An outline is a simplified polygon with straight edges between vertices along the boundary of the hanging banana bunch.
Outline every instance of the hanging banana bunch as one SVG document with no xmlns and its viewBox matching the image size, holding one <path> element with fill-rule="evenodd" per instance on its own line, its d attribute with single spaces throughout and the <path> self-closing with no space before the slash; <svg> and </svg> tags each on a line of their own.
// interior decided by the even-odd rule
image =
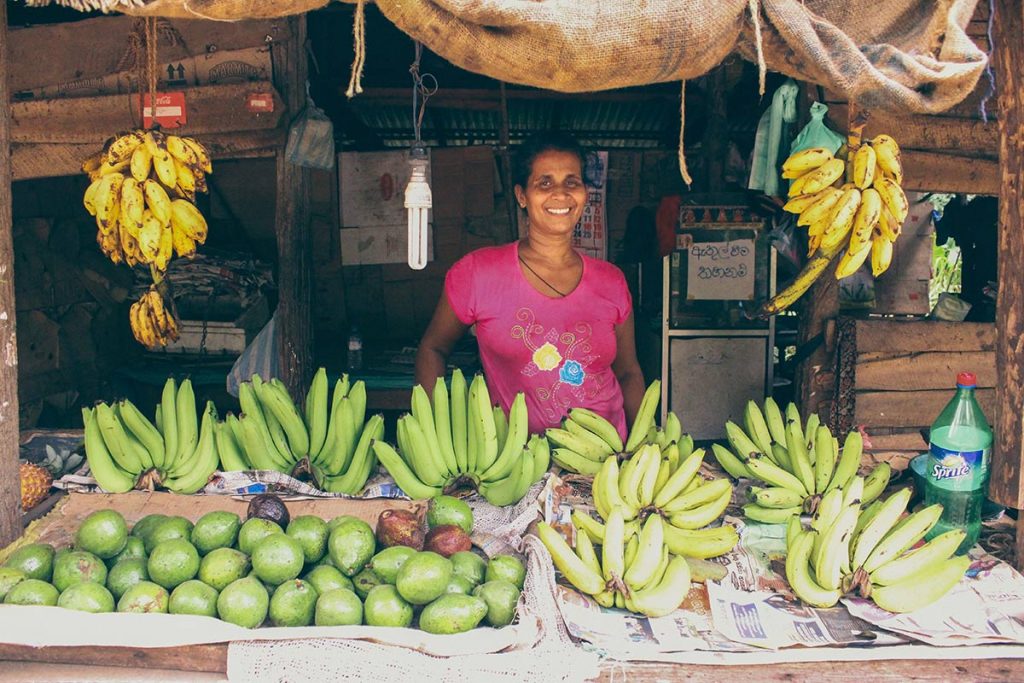
<svg viewBox="0 0 1024 683">
<path fill-rule="evenodd" d="M 179 328 L 175 317 L 165 304 L 163 297 L 158 290 L 157 286 L 153 284 L 142 298 L 131 305 L 129 313 L 130 326 L 136 340 L 148 348 L 163 347 L 179 338 Z"/>
<path fill-rule="evenodd" d="M 857 143 L 842 147 L 838 158 L 825 148 L 811 148 L 793 154 L 783 164 L 783 177 L 793 179 L 784 210 L 798 215 L 797 225 L 807 227 L 809 240 L 808 261 L 792 283 L 763 306 L 762 316 L 774 315 L 786 309 L 808 290 L 827 268 L 830 262 L 842 252 L 836 271 L 837 280 L 848 277 L 857 271 L 870 257 L 872 272 L 876 277 L 885 272 L 891 264 L 894 244 L 909 210 L 908 202 L 901 186 L 903 175 L 899 146 L 890 135 L 881 135 L 861 143 L 858 133 L 851 131 L 850 139 Z"/>
</svg>

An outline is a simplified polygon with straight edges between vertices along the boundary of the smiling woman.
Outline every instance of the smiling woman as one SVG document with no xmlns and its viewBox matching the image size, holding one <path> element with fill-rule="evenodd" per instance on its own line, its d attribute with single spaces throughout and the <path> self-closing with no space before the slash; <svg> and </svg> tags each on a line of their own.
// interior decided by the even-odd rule
<svg viewBox="0 0 1024 683">
<path fill-rule="evenodd" d="M 646 387 L 635 351 L 632 302 L 622 273 L 612 264 L 583 255 L 572 248 L 572 236 L 586 203 L 587 191 L 583 177 L 583 150 L 572 136 L 553 131 L 531 137 L 519 148 L 515 170 L 515 197 L 528 218 L 527 236 L 518 242 L 473 251 L 454 264 L 446 276 L 445 290 L 416 354 L 416 380 L 425 387 L 433 387 L 435 378 L 444 374 L 448 353 L 469 327 L 475 324 L 481 360 L 490 390 L 507 412 L 517 392 L 525 392 L 532 433 L 557 425 L 572 407 L 586 407 L 613 421 L 624 438 L 627 421 L 634 417 Z"/>
</svg>

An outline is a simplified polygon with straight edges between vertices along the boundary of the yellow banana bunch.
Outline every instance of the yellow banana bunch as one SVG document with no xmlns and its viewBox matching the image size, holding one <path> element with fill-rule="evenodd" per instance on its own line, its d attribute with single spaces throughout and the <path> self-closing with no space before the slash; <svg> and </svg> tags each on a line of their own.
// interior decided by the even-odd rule
<svg viewBox="0 0 1024 683">
<path fill-rule="evenodd" d="M 133 334 L 138 342 L 149 348 L 165 346 L 169 343 L 178 339 L 179 334 L 177 322 L 172 312 L 167 309 L 161 295 L 154 286 L 149 289 L 138 302 L 133 303 L 130 309 L 130 323 Z"/>
<path fill-rule="evenodd" d="M 860 479 L 859 499 L 865 506 L 879 497 L 889 482 L 892 468 L 886 463 L 878 464 L 863 480 L 858 475 L 863 447 L 863 440 L 859 431 L 851 431 L 845 439 L 843 449 L 817 414 L 812 414 L 804 424 L 796 405 L 790 402 L 783 413 L 773 398 L 767 397 L 761 407 L 753 399 L 747 402 L 742 426 L 731 421 L 726 423 L 727 444 L 712 444 L 712 451 L 719 465 L 735 479 L 757 479 L 762 486 L 752 486 L 749 492 L 750 502 L 743 507 L 747 519 L 763 523 L 785 523 L 791 516 L 821 511 L 831 490 L 846 490 Z"/>
<path fill-rule="evenodd" d="M 207 402 L 201 421 L 197 420 L 195 396 L 189 380 L 183 381 L 179 388 L 171 377 L 165 384 L 154 420 L 150 421 L 134 404 L 126 400 L 113 404 L 99 403 L 94 408 L 83 408 L 86 456 L 93 476 L 104 490 L 111 492 L 125 492 L 133 488 L 150 489 L 160 486 L 179 493 L 194 493 L 205 487 L 220 461 L 216 436 L 217 414 L 212 402 Z"/>
<path fill-rule="evenodd" d="M 508 506 L 520 501 L 548 470 L 553 455 L 547 439 L 540 435 L 530 435 L 526 398 L 521 391 L 514 399 L 506 416 L 502 407 L 493 405 L 484 375 L 478 373 L 468 385 L 462 372 L 456 369 L 451 376 L 450 389 L 443 377 L 436 380 L 431 397 L 421 385 L 414 386 L 410 412 L 399 418 L 396 431 L 398 449 L 383 440 L 376 440 L 372 446 L 376 456 L 405 494 L 414 499 L 432 498 L 465 485 L 476 489 L 491 505 Z"/>
<path fill-rule="evenodd" d="M 894 612 L 911 612 L 926 606 L 944 596 L 960 581 L 972 561 L 967 557 L 955 557 L 965 537 L 965 531 L 956 529 L 939 534 L 917 549 L 906 552 L 927 536 L 942 514 L 942 505 L 936 504 L 907 515 L 912 490 L 903 489 L 870 504 L 864 503 L 858 493 L 867 488 L 867 482 L 855 476 L 847 496 L 838 487 L 827 494 L 811 521 L 809 530 L 805 530 L 797 516 L 788 518 L 786 576 L 795 595 L 815 607 L 833 607 L 842 595 L 858 592 L 883 609 Z"/>
</svg>

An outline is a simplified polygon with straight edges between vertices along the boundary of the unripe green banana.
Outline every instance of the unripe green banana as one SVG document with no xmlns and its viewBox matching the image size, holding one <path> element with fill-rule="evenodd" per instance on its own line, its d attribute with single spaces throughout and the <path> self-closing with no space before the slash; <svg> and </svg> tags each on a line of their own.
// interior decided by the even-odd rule
<svg viewBox="0 0 1024 683">
<path fill-rule="evenodd" d="M 220 462 L 220 471 L 226 472 L 237 471 L 245 471 L 250 469 L 227 423 L 219 423 L 214 426 L 214 433 L 216 448 Z"/>
<path fill-rule="evenodd" d="M 198 442 L 198 422 L 194 391 L 190 379 L 186 378 L 179 384 L 175 397 L 175 422 L 177 429 L 177 452 L 173 459 L 175 463 L 193 453 Z M 165 458 L 167 467 L 171 467 L 171 458 L 169 452 Z M 240 399 L 243 392 L 240 387 Z M 163 416 L 167 420 L 167 414 Z M 245 405 L 242 410 L 246 410 Z"/>
<path fill-rule="evenodd" d="M 443 485 L 446 479 L 441 458 L 439 453 L 432 452 L 429 444 L 418 421 L 410 412 L 400 417 L 397 432 L 398 442 L 402 455 L 411 467 L 420 481 L 429 486 L 438 487 Z"/>
<path fill-rule="evenodd" d="M 601 463 L 588 459 L 569 449 L 565 448 L 556 448 L 551 451 L 551 457 L 554 462 L 564 469 L 580 474 L 591 475 L 595 475 L 600 469 Z"/>
<path fill-rule="evenodd" d="M 554 564 L 570 583 L 582 592 L 588 595 L 595 595 L 605 590 L 605 581 L 602 576 L 596 573 L 575 554 L 558 532 L 545 522 L 540 522 L 537 526 L 538 537 L 551 554 Z"/>
<path fill-rule="evenodd" d="M 731 476 L 736 479 L 747 478 L 754 478 L 753 474 L 747 469 L 746 465 L 727 448 L 718 444 L 712 444 L 712 452 L 720 466 Z"/>
<path fill-rule="evenodd" d="M 319 454 L 325 441 L 328 424 L 328 381 L 325 367 L 322 367 L 315 373 L 306 396 L 304 407 L 306 425 L 309 435 L 309 452 L 312 457 Z"/>
<path fill-rule="evenodd" d="M 550 467 L 550 445 L 546 438 L 536 434 L 531 436 L 528 447 L 533 456 L 533 464 L 532 481 L 539 481 Z"/>
<path fill-rule="evenodd" d="M 795 515 L 800 516 L 803 507 L 799 506 L 788 508 L 766 508 L 754 503 L 750 503 L 743 506 L 744 516 L 753 521 L 769 524 L 786 524 L 791 516 Z"/>
<path fill-rule="evenodd" d="M 467 405 L 468 407 L 467 385 L 462 371 L 457 368 L 452 372 L 451 388 L 449 399 L 451 415 L 451 421 L 452 443 L 459 472 L 469 472 L 470 470 L 467 458 L 468 442 Z"/>
<path fill-rule="evenodd" d="M 363 429 L 351 460 L 346 471 L 338 475 L 326 478 L 328 483 L 327 490 L 337 493 L 343 493 L 349 495 L 355 495 L 361 492 L 372 471 L 376 459 L 372 446 L 375 441 L 382 438 L 384 433 L 384 420 L 383 415 L 377 414 L 370 417 Z"/>
<path fill-rule="evenodd" d="M 881 566 L 869 575 L 872 584 L 884 586 L 896 584 L 905 581 L 926 568 L 951 557 L 956 551 L 967 534 L 963 529 L 953 529 L 937 536 L 922 546 Z"/>
<path fill-rule="evenodd" d="M 762 453 L 770 455 L 772 442 L 771 435 L 764 417 L 759 406 L 752 400 L 748 400 L 744 412 L 744 424 L 748 435 Z"/>
<path fill-rule="evenodd" d="M 382 440 L 375 440 L 372 445 L 375 455 L 404 493 L 414 500 L 430 499 L 441 495 L 442 491 L 439 487 L 430 486 L 420 481 L 409 467 L 390 444 Z"/>
<path fill-rule="evenodd" d="M 899 582 L 886 586 L 872 587 L 871 597 L 877 606 L 892 612 L 902 613 L 915 611 L 940 599 L 958 584 L 971 564 L 971 559 L 966 555 L 956 557 L 931 565 Z"/>
<path fill-rule="evenodd" d="M 843 488 L 849 480 L 856 475 L 859 467 L 863 448 L 863 440 L 859 431 L 853 430 L 847 435 L 842 452 L 826 491 L 836 488 Z"/>
<path fill-rule="evenodd" d="M 815 459 L 814 468 L 815 491 L 820 494 L 825 492 L 832 478 L 835 464 L 832 455 L 832 437 L 829 429 L 826 425 L 817 426 L 814 444 Z"/>
<path fill-rule="evenodd" d="M 563 420 L 562 425 L 562 429 L 574 435 L 589 445 L 588 451 L 592 450 L 600 454 L 602 460 L 615 452 L 612 448 L 606 441 L 574 419 L 570 415 Z"/>
<path fill-rule="evenodd" d="M 751 458 L 765 455 L 760 448 L 741 427 L 731 421 L 727 421 L 725 425 L 727 438 L 733 451 L 744 461 Z"/>
<path fill-rule="evenodd" d="M 178 453 L 177 443 L 178 433 L 176 403 L 177 386 L 173 377 L 169 377 L 166 381 L 162 390 L 160 407 L 162 425 L 160 429 L 164 440 L 164 461 L 162 466 L 165 470 L 174 466 Z"/>
<path fill-rule="evenodd" d="M 810 575 L 810 568 L 809 561 L 813 544 L 813 531 L 803 531 L 798 534 L 794 542 L 788 549 L 786 561 L 786 576 L 791 588 L 798 597 L 810 606 L 824 608 L 833 607 L 838 601 L 842 593 L 837 589 L 829 590 L 818 584 Z"/>
<path fill-rule="evenodd" d="M 679 529 L 671 525 L 664 525 L 664 541 L 671 554 L 700 559 L 708 559 L 721 556 L 731 551 L 738 544 L 739 537 L 735 528 L 731 525 L 724 525 L 720 527 L 695 530 L 687 530 Z"/>
<path fill-rule="evenodd" d="M 669 519 L 672 526 L 683 529 L 698 529 L 706 526 L 723 515 L 731 500 L 731 490 L 725 490 L 718 498 L 698 507 L 672 514 Z"/>
<path fill-rule="evenodd" d="M 119 402 L 117 412 L 129 434 L 135 438 L 145 449 L 147 462 L 142 463 L 158 469 L 163 469 L 165 459 L 163 437 L 155 427 L 138 409 L 134 404 L 127 400 Z"/>
<path fill-rule="evenodd" d="M 745 465 L 753 476 L 772 485 L 790 489 L 805 496 L 809 493 L 800 479 L 762 457 L 748 459 Z"/>
<path fill-rule="evenodd" d="M 632 603 L 636 611 L 649 617 L 656 617 L 665 616 L 675 611 L 686 597 L 691 586 L 689 565 L 684 557 L 675 557 L 670 560 L 662 581 L 652 588 L 648 588 L 637 592 L 632 596 Z"/>
<path fill-rule="evenodd" d="M 682 493 L 663 506 L 659 506 L 663 514 L 670 515 L 699 507 L 718 499 L 727 493 L 731 499 L 733 486 L 730 480 L 722 478 L 723 479 L 715 479 L 696 487 L 691 491 Z"/>
<path fill-rule="evenodd" d="M 862 500 L 866 504 L 871 502 L 879 497 L 889 483 L 891 476 L 891 466 L 887 463 L 878 463 L 865 479 Z"/>
<path fill-rule="evenodd" d="M 851 562 L 854 569 L 860 568 L 878 544 L 896 524 L 906 509 L 912 494 L 911 488 L 904 488 L 890 496 L 882 505 L 874 515 L 870 522 L 866 524 L 858 536 L 851 555 Z"/>
<path fill-rule="evenodd" d="M 754 501 L 762 507 L 769 508 L 790 508 L 799 506 L 803 504 L 804 497 L 800 494 L 790 489 L 782 487 L 759 488 L 754 494 Z"/>
<path fill-rule="evenodd" d="M 558 447 L 566 448 L 575 452 L 579 455 L 599 463 L 603 462 L 611 453 L 610 448 L 602 442 L 598 444 L 594 439 L 587 439 L 562 428 L 548 428 L 545 432 L 545 436 Z"/>
<path fill-rule="evenodd" d="M 662 508 L 679 496 L 686 487 L 692 481 L 699 471 L 703 463 L 705 453 L 704 449 L 699 449 L 684 460 L 655 495 L 654 502 L 655 507 Z"/>
<path fill-rule="evenodd" d="M 477 385 L 476 393 L 471 393 L 470 399 L 475 399 L 477 404 L 475 415 L 477 421 L 476 432 L 479 439 L 475 461 L 473 462 L 472 471 L 479 474 L 487 470 L 493 463 L 497 456 L 498 448 L 497 435 L 488 387 L 482 374 L 478 374 L 474 377 L 473 384 Z"/>
<path fill-rule="evenodd" d="M 518 392 L 510 408 L 508 423 L 507 435 L 500 452 L 491 467 L 481 474 L 481 480 L 486 481 L 496 481 L 508 476 L 512 471 L 514 466 L 523 455 L 523 449 L 527 446 L 528 436 L 528 413 L 524 392 Z"/>
<path fill-rule="evenodd" d="M 936 503 L 912 514 L 899 523 L 882 540 L 863 563 L 863 569 L 870 574 L 876 569 L 899 556 L 924 536 L 935 524 L 941 516 L 943 508 L 941 504 Z"/>
<path fill-rule="evenodd" d="M 808 494 L 813 494 L 815 490 L 815 474 L 810 462 L 806 444 L 798 423 L 791 420 L 786 424 L 786 433 L 787 437 L 786 446 L 793 468 L 793 473 L 800 481 Z"/>
<path fill-rule="evenodd" d="M 86 456 L 92 476 L 104 491 L 112 493 L 123 493 L 132 489 L 135 484 L 135 476 L 123 470 L 114 462 L 97 425 L 94 410 L 89 408 L 82 408 Z"/>
<path fill-rule="evenodd" d="M 219 457 L 214 438 L 214 426 L 217 421 L 216 410 L 212 401 L 208 401 L 203 414 L 199 437 L 194 455 L 186 460 L 187 465 L 175 470 L 171 479 L 165 479 L 163 483 L 169 489 L 182 494 L 193 494 L 204 488 L 215 471 L 219 462 Z"/>
<path fill-rule="evenodd" d="M 624 445 L 616 427 L 608 420 L 594 411 L 578 407 L 570 409 L 569 415 L 571 419 L 603 440 L 614 453 L 622 452 Z"/>
<path fill-rule="evenodd" d="M 460 471 L 454 448 L 451 420 L 450 400 L 447 386 L 443 377 L 438 377 L 435 382 L 432 398 L 433 406 L 434 427 L 442 457 L 449 472 L 453 475 L 457 475 Z"/>
<path fill-rule="evenodd" d="M 778 405 L 771 396 L 765 398 L 763 409 L 763 413 L 765 420 L 773 441 L 782 444 L 786 442 L 785 431 L 785 422 Z"/>
<path fill-rule="evenodd" d="M 95 409 L 95 418 L 106 447 L 113 459 L 121 469 L 132 474 L 140 474 L 144 469 L 138 453 L 129 442 L 122 423 L 110 406 L 104 403 L 99 403 Z"/>
<path fill-rule="evenodd" d="M 453 477 L 458 472 L 450 470 L 444 457 L 436 430 L 433 410 L 430 399 L 422 385 L 417 384 L 412 388 L 411 407 L 411 412 L 422 432 L 429 450 L 438 464 L 442 472 Z"/>
<path fill-rule="evenodd" d="M 669 410 L 666 414 L 664 429 L 665 435 L 669 442 L 677 442 L 682 436 L 682 426 L 678 416 L 675 412 Z"/>
<path fill-rule="evenodd" d="M 283 429 L 287 438 L 287 446 L 291 453 L 293 461 L 301 459 L 309 454 L 310 443 L 309 434 L 301 416 L 286 389 L 272 382 L 253 384 L 264 410 L 264 414 L 270 412 Z"/>
<path fill-rule="evenodd" d="M 661 381 L 656 379 L 647 387 L 628 435 L 624 450 L 631 453 L 635 451 L 644 441 L 649 431 L 654 425 L 654 418 L 657 407 L 660 401 L 661 387 Z"/>
</svg>

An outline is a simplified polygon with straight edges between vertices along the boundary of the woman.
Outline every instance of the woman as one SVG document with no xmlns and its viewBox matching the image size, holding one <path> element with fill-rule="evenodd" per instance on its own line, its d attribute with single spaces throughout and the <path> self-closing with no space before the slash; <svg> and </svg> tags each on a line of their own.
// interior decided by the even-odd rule
<svg viewBox="0 0 1024 683">
<path fill-rule="evenodd" d="M 646 387 L 636 355 L 631 298 L 622 271 L 607 262 L 582 255 L 571 247 L 572 236 L 588 198 L 583 176 L 583 150 L 568 134 L 552 132 L 532 136 L 519 149 L 514 174 L 515 196 L 528 217 L 528 234 L 522 241 L 479 249 L 458 260 L 447 273 L 444 292 L 417 351 L 416 380 L 425 387 L 433 387 L 436 377 L 444 375 L 448 353 L 470 326 L 475 324 L 482 364 L 492 398 L 508 409 L 517 392 L 525 392 L 532 433 L 557 425 L 572 407 L 586 407 L 610 419 L 625 439 L 627 422 L 634 418 Z"/>
</svg>

